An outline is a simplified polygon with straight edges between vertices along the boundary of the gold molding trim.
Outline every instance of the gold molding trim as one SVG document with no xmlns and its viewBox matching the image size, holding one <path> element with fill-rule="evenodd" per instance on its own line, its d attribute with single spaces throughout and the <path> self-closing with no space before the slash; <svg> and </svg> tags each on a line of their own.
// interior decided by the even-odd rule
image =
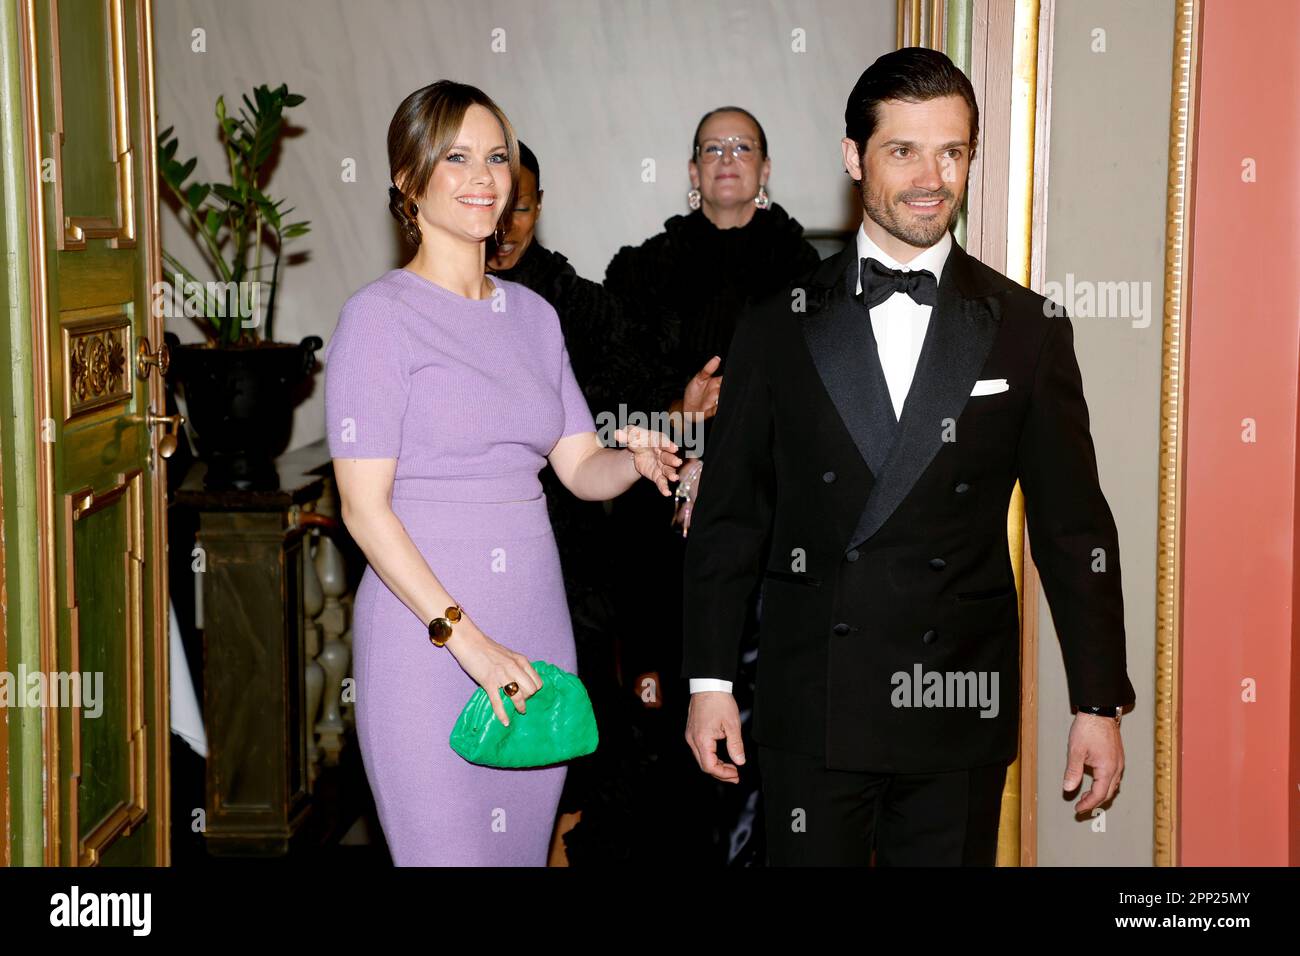
<svg viewBox="0 0 1300 956">
<path fill-rule="evenodd" d="M 61 251 L 84 251 L 87 239 L 110 239 L 110 248 L 134 248 L 136 237 L 134 182 L 134 151 L 131 143 L 129 103 L 126 75 L 124 0 L 105 0 L 110 38 L 109 60 L 112 88 L 112 126 L 114 162 L 117 167 L 117 218 L 66 215 L 64 202 L 63 149 L 65 134 L 63 104 L 58 0 L 48 0 L 51 29 L 52 96 L 54 127 L 51 136 L 55 175 L 54 202 L 56 221 L 60 224 L 57 234 L 57 248 Z"/>
<path fill-rule="evenodd" d="M 19 22 L 25 146 L 28 164 L 28 201 L 31 308 L 31 337 L 33 352 L 33 406 L 37 417 L 36 510 L 44 527 L 55 528 L 53 443 L 43 439 L 44 430 L 53 420 L 53 401 L 50 391 L 51 374 L 48 335 L 48 281 L 43 192 L 41 179 L 39 62 L 37 54 L 35 0 L 23 0 Z M 40 666 L 45 672 L 52 670 L 57 654 L 58 618 L 56 584 L 56 543 L 53 534 L 44 536 L 38 551 L 39 632 Z M 57 727 L 49 720 L 42 721 L 42 747 L 44 762 L 43 810 L 44 866 L 58 865 L 60 845 L 58 788 L 49 782 L 57 779 L 58 763 Z"/>
<path fill-rule="evenodd" d="M 1012 55 L 1011 110 L 1007 205 L 1006 276 L 1023 286 L 1028 286 L 1031 278 L 1036 125 L 1039 0 L 1015 0 Z"/>
<path fill-rule="evenodd" d="M 69 421 L 100 408 L 129 403 L 133 396 L 133 382 L 130 369 L 132 323 L 129 315 L 122 308 L 110 307 L 106 309 L 91 310 L 93 314 L 61 324 L 62 338 L 64 421 Z"/>
<path fill-rule="evenodd" d="M 919 46 L 941 51 L 945 50 L 946 32 L 946 0 L 897 0 L 896 13 L 896 48 Z"/>
<path fill-rule="evenodd" d="M 1194 192 L 1195 126 L 1199 88 L 1199 55 L 1203 8 L 1201 0 L 1177 0 L 1170 119 L 1166 222 L 1157 548 L 1155 656 L 1153 864 L 1159 867 L 1180 865 L 1179 823 L 1181 628 L 1183 476 L 1185 456 L 1186 363 L 1185 320 L 1190 308 Z"/>
<path fill-rule="evenodd" d="M 1005 274 L 1018 284 L 1029 286 L 1032 269 L 1036 151 L 1036 109 L 1038 101 L 1039 0 L 1014 0 L 1007 192 Z M 1036 804 L 1036 780 L 1025 778 L 1026 755 L 1022 752 L 1009 768 L 1004 793 L 998 847 L 998 866 L 1022 865 L 1024 836 L 1021 831 L 1026 806 Z M 1026 655 L 1026 645 L 1024 605 L 1027 599 L 1037 601 L 1037 592 L 1027 593 L 1024 562 L 1026 533 L 1023 492 L 1018 481 L 1011 496 L 1008 518 L 1008 538 L 1021 606 L 1021 636 L 1022 684 L 1025 680 L 1023 665 Z M 1021 711 L 1024 718 L 1026 695 L 1022 694 Z M 1036 650 L 1036 640 L 1029 641 L 1029 650 Z"/>
<path fill-rule="evenodd" d="M 162 867 L 171 865 L 170 692 L 170 606 L 168 564 L 166 560 L 153 561 L 152 608 L 154 659 L 154 751 L 156 755 L 154 806 L 154 863 Z M 151 146 L 141 153 L 143 211 L 145 294 L 149 293 L 161 279 L 162 267 L 158 216 L 157 177 L 152 144 L 156 142 L 156 102 L 151 0 L 137 0 L 136 14 L 139 84 L 143 105 L 140 115 L 142 140 Z M 166 555 L 167 504 L 166 499 L 168 461 L 157 452 L 158 431 L 149 427 L 152 454 L 150 554 Z M 153 375 L 147 384 L 149 407 L 165 410 L 165 394 L 161 376 Z M 163 342 L 165 319 L 147 308 L 142 315 L 150 328 L 150 341 Z"/>
<path fill-rule="evenodd" d="M 1037 812 L 1039 757 L 1038 745 L 1040 620 L 1039 601 L 1041 582 L 1033 559 L 1032 544 L 1026 527 L 1022 524 L 1023 557 L 1021 658 L 1022 680 L 1020 773 L 1020 793 L 1021 801 L 1019 866 L 1037 866 Z M 1040 0 L 1037 29 L 1037 55 L 1033 128 L 1031 210 L 1029 246 L 1028 288 L 1041 292 L 1044 280 L 1047 234 L 1047 207 L 1050 161 L 1050 129 L 1052 94 L 1055 0 Z"/>
<path fill-rule="evenodd" d="M 77 866 L 98 865 L 104 851 L 120 837 L 130 832 L 147 815 L 148 728 L 144 719 L 143 592 L 145 568 L 143 507 L 144 475 L 139 468 L 129 474 L 119 473 L 116 484 L 99 493 L 86 486 L 64 496 L 64 527 L 66 547 L 64 603 L 69 615 L 70 672 L 80 673 L 80 609 L 76 599 L 76 575 L 73 540 L 75 522 L 114 505 L 124 508 L 127 531 L 124 554 L 126 685 L 124 698 L 127 709 L 127 794 L 84 836 L 80 835 L 80 810 L 77 790 L 82 772 L 81 717 L 75 710 L 71 718 L 72 751 L 70 765 L 76 771 L 67 778 L 69 833 L 78 846 Z M 65 782 L 61 777 L 54 785 L 61 788 Z"/>
</svg>

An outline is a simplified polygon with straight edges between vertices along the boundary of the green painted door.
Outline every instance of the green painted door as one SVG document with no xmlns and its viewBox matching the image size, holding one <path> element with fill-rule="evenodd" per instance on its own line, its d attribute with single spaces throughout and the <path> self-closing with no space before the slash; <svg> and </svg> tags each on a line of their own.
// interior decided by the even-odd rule
<svg viewBox="0 0 1300 956">
<path fill-rule="evenodd" d="M 169 426 L 152 420 L 164 407 L 158 363 L 163 320 L 153 314 L 151 291 L 159 278 L 155 174 L 151 10 L 148 0 L 19 0 L 17 31 L 27 184 L 27 269 L 32 353 L 31 414 L 34 440 L 37 589 L 24 620 L 31 625 L 22 637 L 8 620 L 8 669 L 17 661 L 46 675 L 39 740 L 30 727 L 16 731 L 11 709 L 9 734 L 10 800 L 12 862 L 66 865 L 164 864 L 168 859 L 168 714 L 164 451 L 170 451 Z M 40 797 L 41 859 L 32 859 L 34 770 L 51 782 Z"/>
</svg>

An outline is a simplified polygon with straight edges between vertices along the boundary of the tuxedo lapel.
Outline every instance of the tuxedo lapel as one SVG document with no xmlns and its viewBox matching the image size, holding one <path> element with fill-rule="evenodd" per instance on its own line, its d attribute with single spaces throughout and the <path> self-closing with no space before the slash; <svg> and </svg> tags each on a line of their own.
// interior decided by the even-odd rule
<svg viewBox="0 0 1300 956">
<path fill-rule="evenodd" d="M 875 534 L 900 504 L 943 445 L 945 429 L 959 418 L 990 352 L 1001 320 L 996 303 L 988 296 L 992 290 L 973 269 L 971 257 L 954 241 L 942 273 L 937 304 L 932 313 L 895 440 L 867 499 L 847 549 L 857 548 Z M 892 409 L 887 392 L 882 401 Z"/>
<path fill-rule="evenodd" d="M 854 297 L 859 272 L 855 243 L 850 242 L 843 252 L 825 262 L 813 281 L 821 286 L 820 308 L 815 308 L 802 317 L 801 328 L 818 374 L 861 456 L 874 476 L 881 473 L 895 439 L 898 426 L 880 361 L 868 311 Z"/>
</svg>

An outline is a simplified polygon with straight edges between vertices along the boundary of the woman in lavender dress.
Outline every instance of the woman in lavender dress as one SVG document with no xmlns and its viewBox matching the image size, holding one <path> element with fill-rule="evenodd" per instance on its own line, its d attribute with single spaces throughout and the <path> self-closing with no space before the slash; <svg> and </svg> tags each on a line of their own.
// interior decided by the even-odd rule
<svg viewBox="0 0 1300 956">
<path fill-rule="evenodd" d="M 676 475 L 676 446 L 657 433 L 633 429 L 615 434 L 625 448 L 603 448 L 572 372 L 555 311 L 522 285 L 485 276 L 485 239 L 508 224 L 518 172 L 518 147 L 511 125 L 491 99 L 473 87 L 441 80 L 406 97 L 389 126 L 392 210 L 417 251 L 412 261 L 363 287 L 347 301 L 325 353 L 327 436 L 342 500 L 344 522 L 370 563 L 357 591 L 353 632 L 357 728 L 363 761 L 393 860 L 398 865 L 544 865 L 566 767 L 502 771 L 470 764 L 452 751 L 447 740 L 456 716 L 477 686 L 487 690 L 499 720 L 509 723 L 498 690 L 517 683 L 512 703 L 522 713 L 541 681 L 530 661 L 541 659 L 575 672 L 574 644 L 558 557 L 537 472 L 548 460 L 566 488 L 582 499 L 605 500 L 619 495 L 644 475 L 666 496 Z M 443 647 L 431 643 L 428 624 L 456 605 L 463 613 Z"/>
</svg>

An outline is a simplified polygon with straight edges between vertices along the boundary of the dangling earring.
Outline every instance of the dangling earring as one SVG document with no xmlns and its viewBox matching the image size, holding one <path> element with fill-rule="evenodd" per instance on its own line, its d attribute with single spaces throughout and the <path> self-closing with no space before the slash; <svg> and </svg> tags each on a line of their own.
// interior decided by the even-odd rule
<svg viewBox="0 0 1300 956">
<path fill-rule="evenodd" d="M 687 194 L 688 204 L 692 210 L 698 210 L 701 206 L 702 197 L 700 191 L 693 187 Z"/>
<path fill-rule="evenodd" d="M 770 207 L 771 201 L 764 184 L 761 184 L 758 192 L 753 201 L 757 208 L 765 210 Z"/>
<path fill-rule="evenodd" d="M 498 247 L 504 242 L 505 234 L 505 230 L 498 226 L 494 231 L 494 239 Z"/>
</svg>

